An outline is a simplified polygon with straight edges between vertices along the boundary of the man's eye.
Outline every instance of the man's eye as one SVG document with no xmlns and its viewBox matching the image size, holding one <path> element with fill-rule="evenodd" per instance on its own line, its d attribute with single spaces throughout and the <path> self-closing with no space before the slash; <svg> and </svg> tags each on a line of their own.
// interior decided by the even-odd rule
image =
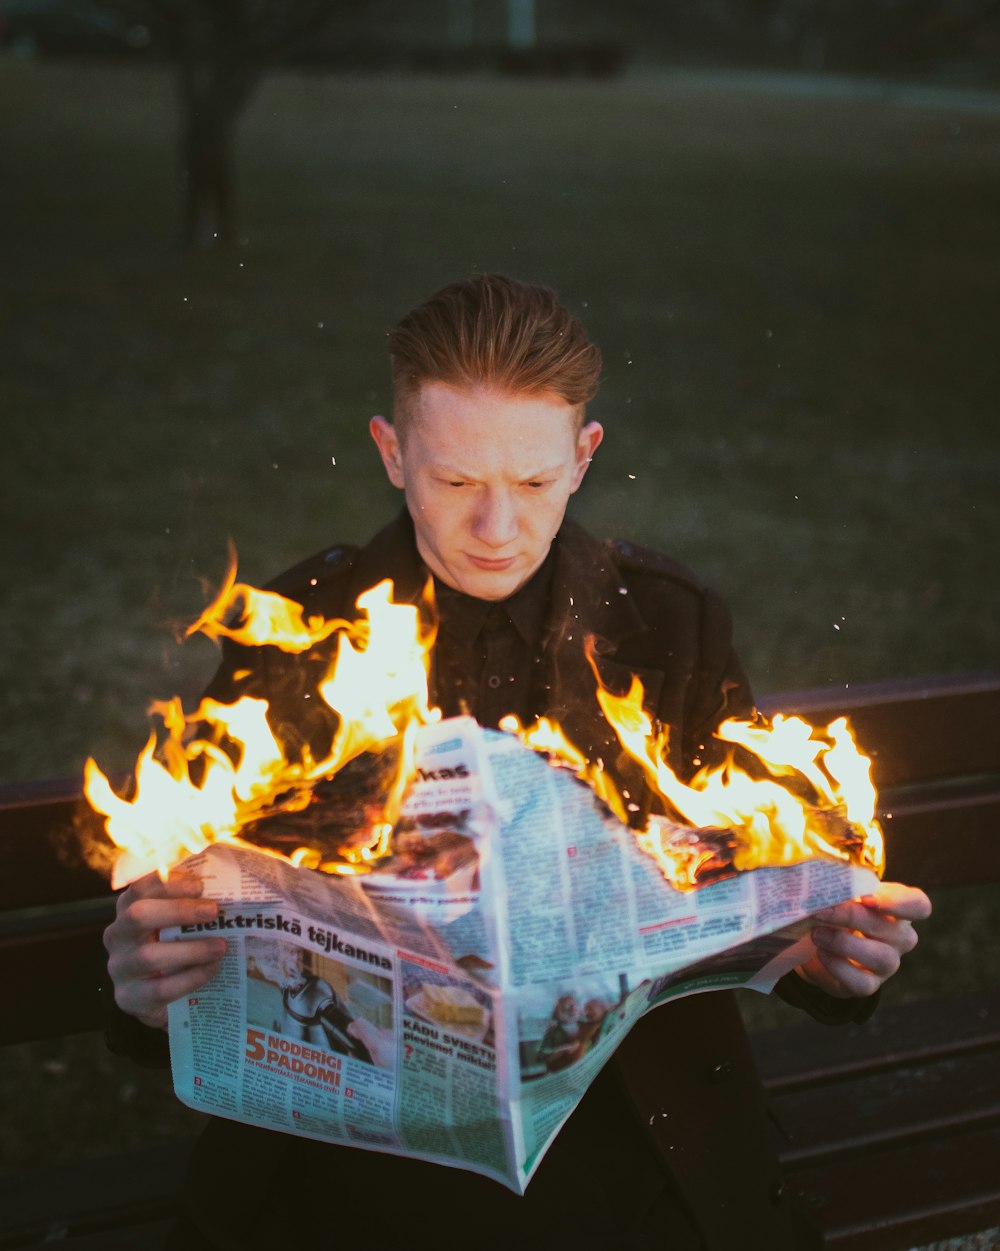
<svg viewBox="0 0 1000 1251">
<path fill-rule="evenodd" d="M 527 487 L 532 490 L 535 491 L 543 489 L 549 485 L 549 481 L 533 480 L 526 483 Z"/>
</svg>

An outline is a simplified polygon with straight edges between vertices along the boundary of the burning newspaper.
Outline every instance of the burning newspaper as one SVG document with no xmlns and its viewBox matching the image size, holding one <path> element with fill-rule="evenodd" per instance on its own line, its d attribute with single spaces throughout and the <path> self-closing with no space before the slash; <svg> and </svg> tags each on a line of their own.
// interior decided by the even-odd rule
<svg viewBox="0 0 1000 1251">
<path fill-rule="evenodd" d="M 582 758 L 550 723 L 485 731 L 470 718 L 443 720 L 428 706 L 425 660 L 432 641 L 415 606 L 393 604 L 389 582 L 359 596 L 357 622 L 305 619 L 297 603 L 235 583 L 235 568 L 222 592 L 195 626 L 212 635 L 299 654 L 329 639 L 332 659 L 315 690 L 336 727 L 326 756 L 286 755 L 267 722 L 267 702 L 246 696 L 224 705 L 206 699 L 188 716 L 176 700 L 157 706 L 168 736 L 159 746 L 152 737 L 138 760 L 134 795 L 120 798 L 91 760 L 84 789 L 118 847 L 114 884 L 184 862 L 221 906 L 217 921 L 162 934 L 180 942 L 206 931 L 225 935 L 229 945 L 219 973 L 195 994 L 170 1006 L 169 1033 L 175 1091 L 184 1104 L 206 1112 L 303 1136 L 469 1168 L 522 1193 L 559 1129 L 635 1021 L 658 1003 L 695 991 L 740 986 L 766 991 L 811 954 L 808 917 L 822 907 L 874 890 L 881 851 L 868 765 L 841 721 L 820 732 L 793 718 L 766 725 L 725 721 L 718 735 L 758 759 L 754 777 L 730 762 L 682 784 L 667 766 L 636 681 L 625 697 L 599 690 L 602 712 L 678 822 L 654 815 L 641 832 L 626 824 L 634 814 L 598 766 Z"/>
<path fill-rule="evenodd" d="M 816 910 L 875 887 L 874 874 L 847 861 L 814 858 L 793 866 L 756 869 L 688 892 L 668 886 L 657 863 L 588 787 L 509 736 L 460 718 L 423 727 L 416 738 L 416 776 L 405 795 L 390 854 L 368 875 L 332 876 L 311 872 L 254 849 L 216 844 L 186 862 L 223 906 L 218 921 L 173 935 L 179 940 L 206 931 L 224 933 L 230 947 L 219 975 L 195 995 L 170 1006 L 170 1043 L 175 1092 L 192 1108 L 290 1133 L 454 1165 L 484 1174 L 521 1193 L 564 1122 L 638 1016 L 676 995 L 742 985 L 765 991 L 812 950 L 802 920 Z"/>
</svg>

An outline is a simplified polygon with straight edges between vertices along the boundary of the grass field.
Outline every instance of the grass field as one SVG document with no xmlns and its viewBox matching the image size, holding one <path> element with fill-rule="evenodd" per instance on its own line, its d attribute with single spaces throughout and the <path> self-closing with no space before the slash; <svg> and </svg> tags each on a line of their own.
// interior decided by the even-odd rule
<svg viewBox="0 0 1000 1251">
<path fill-rule="evenodd" d="M 249 113 L 240 140 L 242 246 L 229 256 L 180 256 L 173 247 L 176 200 L 170 83 L 162 74 L 133 69 L 0 63 L 0 109 L 16 120 L 0 140 L 7 181 L 1 203 L 6 366 L 0 399 L 8 432 L 3 468 L 2 779 L 74 773 L 90 751 L 111 765 L 127 765 L 143 740 L 149 698 L 197 688 L 214 663 L 208 648 L 175 649 L 170 628 L 202 603 L 201 581 L 219 579 L 232 534 L 247 577 L 262 578 L 329 541 L 361 538 L 395 506 L 364 433 L 367 416 L 386 405 L 384 333 L 413 302 L 450 278 L 492 266 L 555 284 L 605 347 L 607 380 L 594 410 L 609 432 L 577 510 L 596 529 L 654 543 L 689 561 L 733 603 L 741 649 L 758 690 L 995 665 L 1000 614 L 996 306 L 1000 259 L 1000 118 L 912 109 L 866 100 L 776 97 L 659 78 L 594 85 L 473 81 L 285 78 L 267 84 Z"/>
<path fill-rule="evenodd" d="M 283 77 L 267 82 L 246 117 L 239 143 L 241 245 L 228 255 L 181 255 L 174 246 L 177 205 L 172 84 L 160 69 L 0 62 L 2 309 L 2 566 L 6 599 L 0 622 L 0 780 L 76 774 L 92 752 L 105 767 L 126 768 L 145 738 L 148 700 L 177 692 L 192 698 L 214 667 L 209 646 L 177 647 L 173 634 L 223 572 L 227 537 L 235 539 L 244 576 L 257 581 L 330 541 L 362 539 L 396 507 L 364 434 L 367 417 L 387 406 L 384 334 L 413 303 L 450 279 L 491 267 L 555 285 L 604 346 L 607 376 L 593 411 L 609 432 L 575 510 L 592 528 L 660 546 L 690 563 L 732 603 L 741 651 L 758 691 L 997 666 L 1000 613 L 996 294 L 1000 277 L 1000 116 L 870 97 L 777 94 L 690 77 L 638 76 L 601 84 L 435 79 Z M 978 892 L 943 903 L 900 994 L 993 977 L 995 893 Z M 126 1107 L 111 1133 L 160 1132 L 158 1114 L 127 1111 L 145 1094 L 103 1057 L 52 1047 L 40 1071 L 30 1048 L 8 1070 L 15 1091 L 34 1079 L 43 1102 L 74 1073 L 102 1072 L 96 1100 Z"/>
</svg>

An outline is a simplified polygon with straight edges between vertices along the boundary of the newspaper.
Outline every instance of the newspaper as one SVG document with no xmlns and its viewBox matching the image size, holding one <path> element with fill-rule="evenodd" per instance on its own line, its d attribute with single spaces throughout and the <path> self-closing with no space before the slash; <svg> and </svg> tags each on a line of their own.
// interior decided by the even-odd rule
<svg viewBox="0 0 1000 1251">
<path fill-rule="evenodd" d="M 457 1166 L 495 1179 L 520 1194 L 581 1097 L 638 1017 L 680 994 L 739 986 L 766 991 L 811 953 L 807 918 L 816 910 L 874 889 L 875 874 L 846 862 L 817 858 L 790 867 L 760 868 L 687 892 L 672 889 L 654 861 L 583 783 L 508 735 L 482 729 L 470 718 L 453 718 L 420 730 L 416 764 L 389 854 L 364 876 L 335 876 L 303 869 L 256 849 L 218 843 L 186 862 L 221 906 L 218 921 L 163 932 L 169 939 L 223 933 L 229 946 L 218 975 L 195 994 L 170 1006 L 169 1029 L 174 1088 L 181 1101 L 200 1111 L 307 1137 Z"/>
</svg>

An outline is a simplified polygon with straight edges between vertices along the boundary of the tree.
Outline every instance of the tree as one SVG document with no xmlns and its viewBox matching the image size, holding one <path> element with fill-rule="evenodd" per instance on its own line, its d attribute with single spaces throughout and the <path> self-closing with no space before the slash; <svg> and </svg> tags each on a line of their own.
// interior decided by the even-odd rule
<svg viewBox="0 0 1000 1251">
<path fill-rule="evenodd" d="M 208 249 L 232 243 L 235 229 L 235 193 L 233 163 L 233 144 L 238 120 L 266 71 L 308 47 L 345 5 L 334 0 L 140 0 L 158 42 L 176 66 L 180 112 L 179 153 L 183 189 L 182 228 L 185 244 Z"/>
</svg>

